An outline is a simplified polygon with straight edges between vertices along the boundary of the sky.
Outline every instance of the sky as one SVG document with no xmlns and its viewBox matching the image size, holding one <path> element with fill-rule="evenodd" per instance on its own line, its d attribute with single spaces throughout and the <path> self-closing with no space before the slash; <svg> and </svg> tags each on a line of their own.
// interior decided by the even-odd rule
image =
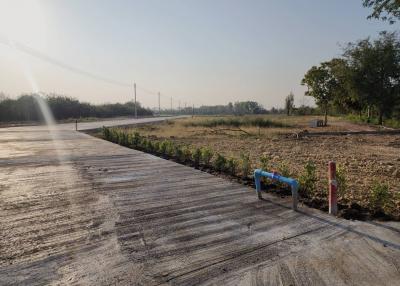
<svg viewBox="0 0 400 286">
<path fill-rule="evenodd" d="M 380 31 L 398 29 L 398 24 L 392 25 L 376 20 L 366 20 L 370 10 L 363 7 L 360 0 L 181 0 L 0 0 L 0 91 L 11 97 L 35 91 L 52 92 L 73 97 L 85 102 L 100 103 L 125 102 L 133 98 L 133 82 L 137 84 L 137 100 L 147 107 L 158 107 L 157 92 L 161 92 L 161 108 L 168 108 L 173 96 L 173 106 L 196 105 L 212 105 L 238 101 L 251 100 L 257 101 L 267 108 L 283 106 L 284 98 L 291 92 L 295 93 L 295 104 L 312 104 L 312 99 L 304 96 L 305 88 L 299 84 L 304 74 L 311 66 L 340 55 L 344 44 L 371 36 L 376 37 Z M 40 53 L 40 58 L 31 55 Z"/>
</svg>

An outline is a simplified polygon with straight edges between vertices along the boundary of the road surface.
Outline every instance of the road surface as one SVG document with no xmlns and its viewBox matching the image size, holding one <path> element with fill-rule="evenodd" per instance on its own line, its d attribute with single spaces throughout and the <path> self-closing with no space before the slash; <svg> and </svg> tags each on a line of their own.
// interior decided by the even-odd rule
<svg viewBox="0 0 400 286">
<path fill-rule="evenodd" d="M 282 199 L 264 194 L 265 200 L 260 202 L 252 189 L 179 164 L 126 148 L 64 128 L 52 136 L 47 130 L 26 127 L 0 129 L 0 285 L 273 285 L 399 285 L 400 277 L 400 224 L 393 222 L 360 222 L 333 218 L 322 212 L 301 205 L 296 213 L 290 209 L 290 198 Z"/>
<path fill-rule="evenodd" d="M 153 117 L 139 118 L 137 119 L 133 118 L 111 119 L 102 120 L 87 122 L 78 122 L 78 130 L 81 131 L 96 129 L 100 128 L 104 126 L 107 127 L 129 125 L 140 124 L 145 123 L 158 122 L 170 119 L 184 118 L 189 116 L 185 115 L 182 115 L 180 116 L 169 116 Z M 53 129 L 60 130 L 76 130 L 76 123 L 61 123 L 56 125 Z M 27 130 L 31 131 L 38 130 L 46 130 L 48 126 L 44 125 L 35 125 L 33 126 L 22 126 L 17 130 Z M 15 127 L 7 127 L 13 129 Z M 3 130 L 8 129 L 5 127 Z"/>
</svg>

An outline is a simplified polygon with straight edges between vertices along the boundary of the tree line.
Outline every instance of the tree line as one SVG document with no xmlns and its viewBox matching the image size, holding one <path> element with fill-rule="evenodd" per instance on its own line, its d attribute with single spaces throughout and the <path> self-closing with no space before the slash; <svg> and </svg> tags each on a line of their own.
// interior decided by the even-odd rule
<svg viewBox="0 0 400 286">
<path fill-rule="evenodd" d="M 162 115 L 176 114 L 189 115 L 241 115 L 262 114 L 277 114 L 284 113 L 283 109 L 274 108 L 274 107 L 269 110 L 265 109 L 260 103 L 253 101 L 239 101 L 234 103 L 230 102 L 225 105 L 203 105 L 199 107 L 187 107 L 179 109 L 164 109 L 160 111 Z"/>
<path fill-rule="evenodd" d="M 398 32 L 381 32 L 376 39 L 368 38 L 348 43 L 344 48 L 341 56 L 312 67 L 307 71 L 300 84 L 307 86 L 306 95 L 314 97 L 316 103 L 325 114 L 325 125 L 327 121 L 328 111 L 334 107 L 348 113 L 358 113 L 360 117 L 365 116 L 369 122 L 374 114 L 378 119 L 378 124 L 383 124 L 384 118 L 400 120 L 400 40 Z M 374 9 L 369 18 L 381 19 L 392 24 L 400 19 L 400 0 L 364 0 L 362 5 Z M 291 104 L 289 96 L 286 100 L 286 108 L 290 113 Z"/>
<path fill-rule="evenodd" d="M 94 105 L 89 103 L 83 102 L 73 98 L 65 96 L 60 96 L 52 94 L 44 97 L 56 120 L 60 120 L 95 117 L 98 118 L 108 118 L 122 116 L 134 116 L 134 103 L 132 102 Z M 15 99 L 9 98 L 3 95 L 0 96 L 0 122 L 6 122 L 37 121 L 42 121 L 42 117 L 39 106 L 33 94 L 29 94 L 27 95 L 22 95 Z M 153 112 L 137 103 L 137 114 L 140 116 L 149 116 L 153 115 Z"/>
<path fill-rule="evenodd" d="M 396 32 L 390 33 L 382 32 L 377 39 L 372 40 L 369 38 L 361 40 L 355 43 L 349 43 L 344 49 L 342 56 L 322 63 L 320 65 L 311 67 L 304 76 L 301 83 L 307 87 L 306 95 L 314 97 L 318 106 L 325 112 L 325 124 L 329 108 L 333 106 L 339 107 L 343 110 L 349 112 L 357 112 L 361 117 L 364 113 L 369 121 L 372 115 L 376 114 L 378 118 L 378 123 L 382 125 L 384 117 L 400 119 L 400 40 Z"/>
</svg>

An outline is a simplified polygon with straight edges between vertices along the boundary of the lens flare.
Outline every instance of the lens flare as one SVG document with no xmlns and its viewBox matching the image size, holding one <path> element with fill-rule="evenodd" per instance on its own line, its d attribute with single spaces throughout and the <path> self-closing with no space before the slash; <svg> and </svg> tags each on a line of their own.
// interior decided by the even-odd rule
<svg viewBox="0 0 400 286">
<path fill-rule="evenodd" d="M 43 50 L 46 46 L 46 29 L 44 12 L 38 0 L 0 0 L 0 36 L 19 42 L 22 42 L 30 46 Z"/>
</svg>

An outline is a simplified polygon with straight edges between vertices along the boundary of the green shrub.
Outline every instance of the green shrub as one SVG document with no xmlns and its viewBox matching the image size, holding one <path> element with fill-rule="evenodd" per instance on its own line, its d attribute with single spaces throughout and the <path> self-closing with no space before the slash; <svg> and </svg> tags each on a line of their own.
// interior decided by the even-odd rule
<svg viewBox="0 0 400 286">
<path fill-rule="evenodd" d="M 175 151 L 175 146 L 173 142 L 171 141 L 166 141 L 167 143 L 166 148 L 166 152 L 165 154 L 170 157 L 173 157 L 174 156 L 176 152 Z"/>
<path fill-rule="evenodd" d="M 218 171 L 223 171 L 225 170 L 227 161 L 225 157 L 222 155 L 218 153 L 217 152 L 213 165 L 214 169 Z"/>
<path fill-rule="evenodd" d="M 151 153 L 153 153 L 155 150 L 153 143 L 150 139 L 147 139 L 147 141 L 145 147 L 145 151 Z"/>
<path fill-rule="evenodd" d="M 180 149 L 182 149 L 182 160 L 183 162 L 187 162 L 191 160 L 192 156 L 190 148 L 188 146 L 184 146 Z"/>
<path fill-rule="evenodd" d="M 249 155 L 244 153 L 241 153 L 240 156 L 240 164 L 242 176 L 243 178 L 247 178 L 249 175 L 251 171 L 251 164 Z"/>
<path fill-rule="evenodd" d="M 314 196 L 316 192 L 316 182 L 317 184 L 316 168 L 315 164 L 311 161 L 309 161 L 305 164 L 303 172 L 299 178 L 299 182 L 301 190 L 305 193 L 303 194 Z"/>
<path fill-rule="evenodd" d="M 197 168 L 200 164 L 200 162 L 202 154 L 201 149 L 197 148 L 192 151 L 192 159 L 194 163 L 194 164 Z"/>
<path fill-rule="evenodd" d="M 163 155 L 167 155 L 167 145 L 168 145 L 166 140 L 162 141 L 159 145 L 159 153 Z"/>
<path fill-rule="evenodd" d="M 286 161 L 282 161 L 279 165 L 278 170 L 280 175 L 286 177 L 290 178 L 291 176 L 292 178 L 292 175 L 290 171 L 288 163 Z"/>
<path fill-rule="evenodd" d="M 132 133 L 128 133 L 127 136 L 127 146 L 131 148 L 132 146 L 133 137 Z"/>
<path fill-rule="evenodd" d="M 106 140 L 110 140 L 110 129 L 104 126 L 102 128 L 102 132 L 103 136 Z"/>
<path fill-rule="evenodd" d="M 132 139 L 132 143 L 131 143 L 133 148 L 137 148 L 141 143 L 142 138 L 141 137 L 139 133 L 138 132 L 134 132 L 133 135 Z"/>
<path fill-rule="evenodd" d="M 206 166 L 210 166 L 210 162 L 214 154 L 212 150 L 211 149 L 207 147 L 203 147 L 201 150 L 201 157 L 203 162 Z"/>
<path fill-rule="evenodd" d="M 155 153 L 159 153 L 160 146 L 160 142 L 158 141 L 154 141 L 153 144 L 153 148 Z"/>
<path fill-rule="evenodd" d="M 121 144 L 122 140 L 122 138 L 121 133 L 119 129 L 116 129 L 114 135 L 115 133 L 115 142 L 119 144 Z"/>
<path fill-rule="evenodd" d="M 146 151 L 148 146 L 148 140 L 146 138 L 142 138 L 140 141 L 138 146 L 136 147 L 139 149 L 143 151 Z"/>
<path fill-rule="evenodd" d="M 384 207 L 389 203 L 390 195 L 389 190 L 389 186 L 386 184 L 375 181 L 372 186 L 372 189 L 371 189 L 369 202 L 371 209 L 377 212 L 383 211 Z"/>
<path fill-rule="evenodd" d="M 173 153 L 174 151 L 173 155 L 177 160 L 181 162 L 182 160 L 183 162 L 183 152 L 181 146 L 177 145 L 174 145 L 173 143 Z"/>
<path fill-rule="evenodd" d="M 238 163 L 236 159 L 232 158 L 231 158 L 227 160 L 226 164 L 226 168 L 229 174 L 232 174 L 230 175 L 235 176 L 237 171 Z"/>
<path fill-rule="evenodd" d="M 129 146 L 128 134 L 126 132 L 122 131 L 121 130 L 122 136 L 122 145 L 125 146 Z"/>
<path fill-rule="evenodd" d="M 265 154 L 261 155 L 261 156 L 259 160 L 260 160 L 260 168 L 264 171 L 268 171 L 270 167 L 269 163 L 270 161 L 270 157 L 268 155 Z"/>
<path fill-rule="evenodd" d="M 290 171 L 288 163 L 285 161 L 281 161 L 278 166 L 276 171 L 281 175 L 281 176 L 289 178 L 293 176 L 292 175 Z M 276 184 L 278 188 L 283 188 L 287 187 L 287 184 L 277 181 Z"/>
</svg>

